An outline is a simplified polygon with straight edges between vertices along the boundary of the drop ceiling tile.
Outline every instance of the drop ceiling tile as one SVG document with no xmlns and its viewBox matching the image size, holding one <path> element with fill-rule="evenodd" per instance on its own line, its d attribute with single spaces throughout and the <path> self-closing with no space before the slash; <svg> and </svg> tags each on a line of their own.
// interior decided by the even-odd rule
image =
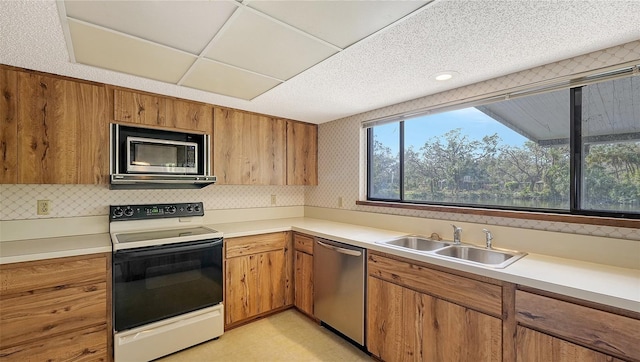
<svg viewBox="0 0 640 362">
<path fill-rule="evenodd" d="M 182 83 L 185 86 L 229 96 L 248 100 L 252 99 L 281 83 L 278 80 L 253 73 L 205 59 L 199 59 L 194 65 L 191 71 Z"/>
<path fill-rule="evenodd" d="M 68 1 L 64 3 L 67 16 L 151 41 L 198 55 L 211 40 L 236 9 L 238 5 L 233 1 Z"/>
<path fill-rule="evenodd" d="M 97 27 L 81 22 L 69 19 L 69 28 L 76 62 L 126 73 L 170 83 L 177 83 L 195 60 L 195 56 L 163 46 Z"/>
<path fill-rule="evenodd" d="M 239 9 L 240 12 L 216 39 L 205 55 L 207 57 L 224 63 L 283 80 L 288 79 L 334 54 L 338 51 L 336 48 L 262 15 L 260 15 L 249 9 Z"/>
<path fill-rule="evenodd" d="M 394 22 L 430 2 L 431 1 L 251 1 L 248 5 L 253 8 L 337 46 L 341 48 L 345 48 L 354 43 Z"/>
</svg>

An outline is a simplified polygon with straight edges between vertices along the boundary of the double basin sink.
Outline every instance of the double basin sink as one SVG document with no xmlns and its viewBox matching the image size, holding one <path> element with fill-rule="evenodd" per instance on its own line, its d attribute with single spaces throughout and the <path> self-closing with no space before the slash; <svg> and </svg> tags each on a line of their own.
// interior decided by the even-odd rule
<svg viewBox="0 0 640 362">
<path fill-rule="evenodd" d="M 527 254 L 523 252 L 484 248 L 465 244 L 454 244 L 453 242 L 433 240 L 428 237 L 415 236 L 407 236 L 377 243 L 390 246 L 396 248 L 421 252 L 428 255 L 435 255 L 474 265 L 479 265 L 496 268 L 504 268 Z"/>
</svg>

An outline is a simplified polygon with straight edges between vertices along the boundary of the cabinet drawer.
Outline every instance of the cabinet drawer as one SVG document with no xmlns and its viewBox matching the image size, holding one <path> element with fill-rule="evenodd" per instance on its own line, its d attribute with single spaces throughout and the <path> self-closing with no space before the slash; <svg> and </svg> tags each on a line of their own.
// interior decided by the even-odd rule
<svg viewBox="0 0 640 362">
<path fill-rule="evenodd" d="M 29 343 L 7 348 L 0 349 L 0 360 L 9 362 L 16 361 L 108 361 L 108 350 L 107 343 L 108 337 L 106 324 L 68 334 L 60 337 L 35 340 Z"/>
<path fill-rule="evenodd" d="M 519 290 L 516 293 L 516 319 L 518 323 L 574 342 L 606 353 L 627 358 L 640 360 L 640 320 L 635 319 L 564 301 L 523 291 Z"/>
<path fill-rule="evenodd" d="M 0 293 L 4 299 L 9 295 L 27 292 L 32 293 L 36 290 L 54 288 L 59 289 L 80 284 L 85 284 L 93 282 L 105 281 L 107 276 L 107 256 L 102 254 L 94 258 L 78 257 L 52 259 L 41 261 L 19 263 L 0 265 Z"/>
<path fill-rule="evenodd" d="M 294 233 L 294 249 L 308 254 L 313 255 L 313 247 L 314 241 L 312 237 L 305 235 L 296 233 L 295 235 Z"/>
<path fill-rule="evenodd" d="M 427 294 L 453 302 L 472 309 L 498 317 L 502 317 L 502 286 L 491 284 L 428 268 L 406 261 L 397 260 L 378 255 L 373 253 L 369 253 L 368 266 L 369 275 Z"/>
<path fill-rule="evenodd" d="M 2 312 L 0 316 L 0 340 L 3 347 L 14 345 L 22 342 L 40 339 L 65 332 L 106 323 L 107 313 L 107 301 L 106 282 L 81 286 L 34 292 L 11 298 L 0 297 L 0 308 Z"/>
<path fill-rule="evenodd" d="M 287 241 L 286 232 L 279 232 L 277 233 L 264 234 L 241 237 L 225 239 L 226 258 L 230 258 L 255 254 L 284 249 L 286 246 Z"/>
</svg>

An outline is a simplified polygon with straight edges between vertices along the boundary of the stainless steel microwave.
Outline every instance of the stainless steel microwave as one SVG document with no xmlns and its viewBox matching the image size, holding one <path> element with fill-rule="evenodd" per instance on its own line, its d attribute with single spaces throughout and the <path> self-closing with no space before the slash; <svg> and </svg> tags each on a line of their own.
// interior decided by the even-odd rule
<svg viewBox="0 0 640 362">
<path fill-rule="evenodd" d="M 209 155 L 210 140 L 208 135 L 128 126 L 116 124 L 111 125 L 111 188 L 200 188 L 215 182 L 215 176 L 210 176 Z"/>
<path fill-rule="evenodd" d="M 197 142 L 188 142 L 180 141 L 128 136 L 125 141 L 126 143 L 126 173 L 149 173 L 172 174 L 198 174 L 198 156 L 199 146 Z"/>
</svg>

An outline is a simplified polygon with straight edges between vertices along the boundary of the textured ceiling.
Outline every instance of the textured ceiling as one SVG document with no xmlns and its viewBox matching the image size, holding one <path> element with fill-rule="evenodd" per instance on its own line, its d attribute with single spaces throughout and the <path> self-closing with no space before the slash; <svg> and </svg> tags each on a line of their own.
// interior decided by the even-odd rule
<svg viewBox="0 0 640 362">
<path fill-rule="evenodd" d="M 640 39 L 640 14 L 637 0 L 603 1 L 568 0 L 564 1 L 517 0 L 510 1 L 480 0 L 435 0 L 389 26 L 371 35 L 352 24 L 369 15 L 363 2 L 340 2 L 342 11 L 335 15 L 335 3 L 320 1 L 246 1 L 238 5 L 232 2 L 208 2 L 222 9 L 217 12 L 220 19 L 211 19 L 204 40 L 198 38 L 203 32 L 193 24 L 203 21 L 197 16 L 191 21 L 175 20 L 162 11 L 157 14 L 158 22 L 167 26 L 151 33 L 152 27 L 140 17 L 128 20 L 129 12 L 123 14 L 119 24 L 135 39 L 144 38 L 153 50 L 180 49 L 162 57 L 177 67 L 195 64 L 186 76 L 164 69 L 164 64 L 145 60 L 145 46 L 133 46 L 128 50 L 139 55 L 135 64 L 148 77 L 162 80 L 154 80 L 72 62 L 75 55 L 68 52 L 63 27 L 77 27 L 82 37 L 95 29 L 86 28 L 89 21 L 97 23 L 107 18 L 108 9 L 105 16 L 62 24 L 55 1 L 0 1 L 0 63 L 116 85 L 314 123 L 321 123 L 564 59 L 616 45 Z M 296 75 L 294 71 L 296 65 L 281 67 L 241 56 L 234 60 L 228 49 L 237 50 L 233 42 L 216 41 L 203 45 L 211 34 L 221 31 L 245 31 L 222 24 L 234 7 L 265 20 L 276 14 L 281 23 L 335 51 L 314 58 L 318 63 Z M 234 79 L 234 72 L 241 72 L 248 82 L 258 82 L 260 90 L 266 92 L 250 100 L 197 90 L 223 78 L 222 86 L 234 82 L 239 96 L 252 97 Z M 456 71 L 459 75 L 446 83 L 432 80 L 433 74 L 447 70 Z M 169 39 L 160 47 L 152 36 L 164 33 L 187 34 Z M 190 3 L 156 2 L 172 8 L 175 15 L 186 9 Z M 266 40 L 256 36 L 253 44 L 249 38 L 242 45 L 261 46 Z M 242 65 L 251 72 L 224 64 L 240 60 L 248 63 Z M 79 13 L 84 3 L 74 3 L 68 11 Z M 244 26 L 258 23 L 246 17 Z M 167 83 L 181 80 L 184 86 Z M 377 26 L 384 26 L 385 19 L 381 19 Z M 134 8 L 141 3 L 128 2 Z"/>
</svg>

